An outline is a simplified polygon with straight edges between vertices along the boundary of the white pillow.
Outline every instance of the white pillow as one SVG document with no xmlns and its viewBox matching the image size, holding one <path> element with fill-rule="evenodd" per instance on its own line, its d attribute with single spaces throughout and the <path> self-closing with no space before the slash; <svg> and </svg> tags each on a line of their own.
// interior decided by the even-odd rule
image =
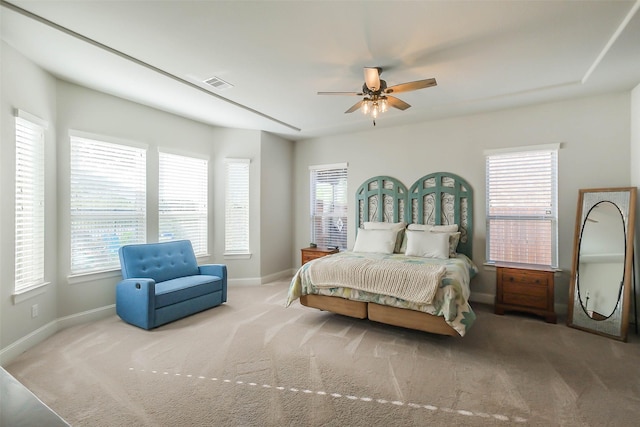
<svg viewBox="0 0 640 427">
<path fill-rule="evenodd" d="M 457 224 L 447 225 L 431 225 L 413 224 L 409 224 L 408 229 L 411 230 L 423 231 L 444 232 L 457 232 L 459 228 Z"/>
<path fill-rule="evenodd" d="M 430 225 L 414 224 L 410 224 L 408 227 L 409 230 L 422 231 L 428 231 L 436 233 L 449 233 L 449 257 L 456 257 L 457 246 L 458 246 L 460 239 L 460 232 L 458 232 L 458 228 L 459 228 L 457 224 L 449 225 Z"/>
<path fill-rule="evenodd" d="M 353 252 L 374 252 L 388 254 L 392 254 L 396 243 L 397 231 L 391 230 L 375 230 L 359 229 L 356 237 L 356 241 L 353 248 Z"/>
<path fill-rule="evenodd" d="M 365 230 L 392 230 L 396 231 L 396 242 L 394 246 L 394 253 L 400 253 L 404 238 L 404 232 L 406 228 L 407 224 L 404 222 L 393 223 L 383 222 L 364 222 L 363 226 Z"/>
<path fill-rule="evenodd" d="M 412 230 L 407 230 L 406 234 L 407 238 L 407 246 L 405 254 L 408 256 L 413 256 L 430 258 L 449 259 L 449 235 L 445 233 L 437 233 Z"/>
</svg>

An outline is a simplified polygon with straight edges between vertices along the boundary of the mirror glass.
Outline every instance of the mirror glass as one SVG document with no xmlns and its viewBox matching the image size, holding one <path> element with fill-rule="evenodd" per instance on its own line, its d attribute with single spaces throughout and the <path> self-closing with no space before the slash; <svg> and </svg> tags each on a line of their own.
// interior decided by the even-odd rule
<svg viewBox="0 0 640 427">
<path fill-rule="evenodd" d="M 595 320 L 604 320 L 612 315 L 617 305 L 622 287 L 624 274 L 625 236 L 624 225 L 622 215 L 616 205 L 608 201 L 598 203 L 590 209 L 583 226 L 579 248 L 579 261 L 577 279 L 578 290 L 582 307 L 587 316 Z"/>
<path fill-rule="evenodd" d="M 568 326 L 625 341 L 627 336 L 631 295 L 631 280 L 633 273 L 633 244 L 636 197 L 636 187 L 613 188 L 580 190 L 576 221 L 572 275 L 569 290 L 568 316 L 567 321 Z"/>
</svg>

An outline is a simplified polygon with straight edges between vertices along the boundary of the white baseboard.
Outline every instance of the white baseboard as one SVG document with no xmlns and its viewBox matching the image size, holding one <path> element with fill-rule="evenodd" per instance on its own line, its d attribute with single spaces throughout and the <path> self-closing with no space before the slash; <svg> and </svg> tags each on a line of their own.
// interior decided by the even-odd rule
<svg viewBox="0 0 640 427">
<path fill-rule="evenodd" d="M 288 269 L 280 272 L 271 274 L 261 278 L 261 284 L 264 284 L 280 280 L 284 278 L 289 278 L 293 276 L 297 270 L 293 269 Z"/>
<path fill-rule="evenodd" d="M 103 307 L 64 317 L 57 319 L 59 326 L 59 330 L 85 323 L 102 319 L 116 314 L 115 304 L 111 304 Z"/>
<path fill-rule="evenodd" d="M 57 320 L 54 320 L 23 337 L 6 347 L 0 350 L 0 365 L 4 366 L 24 352 L 53 335 L 59 330 Z"/>
<path fill-rule="evenodd" d="M 495 302 L 495 295 L 493 294 L 489 294 L 472 292 L 469 298 L 470 303 L 471 302 L 475 302 L 485 304 L 493 305 Z"/>
<path fill-rule="evenodd" d="M 297 270 L 295 269 L 287 269 L 282 271 L 268 275 L 260 277 L 249 278 L 235 279 L 228 279 L 228 286 L 255 286 L 269 283 L 285 278 L 293 276 Z"/>
<path fill-rule="evenodd" d="M 68 316 L 62 317 L 50 322 L 18 340 L 6 347 L 0 350 L 0 365 L 4 366 L 23 353 L 32 347 L 42 342 L 62 329 L 92 321 L 98 320 L 109 316 L 115 314 L 115 304 Z"/>
</svg>

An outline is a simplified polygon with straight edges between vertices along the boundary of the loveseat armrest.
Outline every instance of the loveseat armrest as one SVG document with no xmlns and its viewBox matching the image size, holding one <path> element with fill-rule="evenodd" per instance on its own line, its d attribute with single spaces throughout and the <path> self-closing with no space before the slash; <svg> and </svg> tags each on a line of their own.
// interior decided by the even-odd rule
<svg viewBox="0 0 640 427">
<path fill-rule="evenodd" d="M 119 317 L 129 323 L 145 329 L 153 329 L 155 320 L 155 280 L 148 278 L 131 278 L 122 280 L 117 284 L 116 291 L 116 311 Z"/>
<path fill-rule="evenodd" d="M 199 270 L 200 274 L 204 275 L 219 276 L 222 280 L 222 302 L 227 302 L 227 268 L 225 264 L 207 264 L 199 266 Z"/>
</svg>

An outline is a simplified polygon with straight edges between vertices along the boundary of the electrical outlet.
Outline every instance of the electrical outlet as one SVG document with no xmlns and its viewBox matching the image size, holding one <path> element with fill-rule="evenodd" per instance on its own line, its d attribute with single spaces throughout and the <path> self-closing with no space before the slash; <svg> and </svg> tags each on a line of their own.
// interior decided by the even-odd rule
<svg viewBox="0 0 640 427">
<path fill-rule="evenodd" d="M 33 304 L 31 308 L 31 317 L 34 318 L 38 317 L 39 312 L 38 308 L 38 304 Z"/>
</svg>

